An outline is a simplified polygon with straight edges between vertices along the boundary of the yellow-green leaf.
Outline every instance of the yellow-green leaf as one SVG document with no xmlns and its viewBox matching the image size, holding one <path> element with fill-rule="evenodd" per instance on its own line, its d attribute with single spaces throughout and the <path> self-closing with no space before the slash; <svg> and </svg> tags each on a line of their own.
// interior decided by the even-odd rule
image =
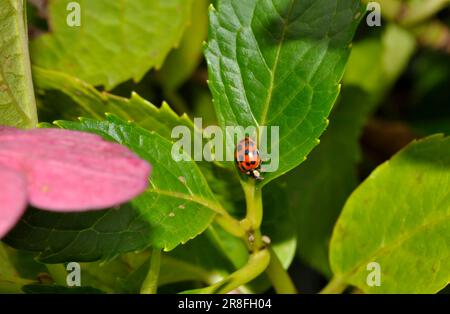
<svg viewBox="0 0 450 314">
<path fill-rule="evenodd" d="M 152 68 L 159 68 L 170 50 L 179 43 L 184 30 L 188 23 L 192 0 L 135 0 L 131 1 L 89 0 L 79 0 L 79 9 L 67 6 L 73 1 L 67 0 L 49 1 L 49 22 L 51 26 L 51 32 L 39 37 L 32 42 L 31 49 L 32 60 L 34 64 L 49 69 L 61 71 L 80 78 L 94 85 L 103 85 L 109 89 L 128 79 L 140 80 L 147 71 Z M 77 10 L 80 15 L 79 27 L 76 18 Z"/>
<path fill-rule="evenodd" d="M 379 167 L 358 187 L 348 200 L 335 227 L 330 247 L 330 260 L 332 270 L 338 281 L 349 283 L 368 293 L 436 293 L 445 287 L 450 281 L 450 137 L 436 135 L 413 143 Z M 368 277 L 373 269 L 373 263 L 378 263 L 380 270 L 380 285 L 374 285 L 375 281 Z"/>
<path fill-rule="evenodd" d="M 25 0 L 5 0 L 0 2 L 0 109 L 0 125 L 5 125 L 28 128 L 35 127 L 37 123 L 37 115 L 30 69 L 30 64 L 28 50 L 28 40 L 25 9 L 24 6 Z"/>
</svg>

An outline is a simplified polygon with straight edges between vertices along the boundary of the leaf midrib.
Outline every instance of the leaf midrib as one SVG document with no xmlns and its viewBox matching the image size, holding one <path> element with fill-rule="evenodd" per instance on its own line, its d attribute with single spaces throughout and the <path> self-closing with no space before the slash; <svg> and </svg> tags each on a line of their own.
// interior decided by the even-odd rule
<svg viewBox="0 0 450 314">
<path fill-rule="evenodd" d="M 279 44 L 278 43 L 277 51 L 275 56 L 274 63 L 270 72 L 271 77 L 269 85 L 268 92 L 261 116 L 260 122 L 259 126 L 264 126 L 266 122 L 267 118 L 268 110 L 272 100 L 275 83 L 275 76 L 276 72 L 279 62 L 281 51 L 286 35 L 289 20 L 292 13 L 293 8 L 294 4 L 294 0 L 292 0 L 290 5 L 286 19 L 284 20 L 282 33 Z"/>
</svg>

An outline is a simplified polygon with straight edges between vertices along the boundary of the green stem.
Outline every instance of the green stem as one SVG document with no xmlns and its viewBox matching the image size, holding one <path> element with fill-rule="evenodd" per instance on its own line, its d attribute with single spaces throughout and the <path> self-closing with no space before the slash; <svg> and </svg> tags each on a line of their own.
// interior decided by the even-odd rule
<svg viewBox="0 0 450 314">
<path fill-rule="evenodd" d="M 344 292 L 344 291 L 348 285 L 347 284 L 345 281 L 343 281 L 341 277 L 333 277 L 326 287 L 323 288 L 320 292 L 320 294 L 338 294 Z"/>
<path fill-rule="evenodd" d="M 255 253 L 251 254 L 246 265 L 222 280 L 210 286 L 204 288 L 186 291 L 182 293 L 189 294 L 197 293 L 210 294 L 224 294 L 229 292 L 249 282 L 259 276 L 266 269 L 269 264 L 270 258 L 270 253 L 266 248 L 265 250 L 261 250 Z"/>
<path fill-rule="evenodd" d="M 152 251 L 149 271 L 141 287 L 141 289 L 140 293 L 143 294 L 155 294 L 157 291 L 159 275 L 160 270 L 161 258 L 161 250 L 157 248 L 153 248 Z"/>
<path fill-rule="evenodd" d="M 268 276 L 276 292 L 280 294 L 297 294 L 298 292 L 291 278 L 287 272 L 284 268 L 273 249 L 270 249 L 270 256 L 271 254 L 270 262 L 265 272 Z"/>
<path fill-rule="evenodd" d="M 263 216 L 263 212 L 262 193 L 261 188 L 257 187 L 254 180 L 246 182 L 242 182 L 242 186 L 244 191 L 246 202 L 246 216 L 241 222 L 242 227 L 246 230 L 246 238 L 244 238 L 250 251 L 255 252 L 266 247 L 267 246 L 263 243 L 260 228 L 262 222 Z"/>
<path fill-rule="evenodd" d="M 249 228 L 254 231 L 259 230 L 262 222 L 263 217 L 263 213 L 262 194 L 261 188 L 257 187 L 254 180 L 250 181 L 243 184 L 247 208 L 246 221 L 244 224 L 248 224 Z"/>
<path fill-rule="evenodd" d="M 52 278 L 55 283 L 62 286 L 67 286 L 67 271 L 63 264 L 46 264 L 46 267 Z"/>
</svg>

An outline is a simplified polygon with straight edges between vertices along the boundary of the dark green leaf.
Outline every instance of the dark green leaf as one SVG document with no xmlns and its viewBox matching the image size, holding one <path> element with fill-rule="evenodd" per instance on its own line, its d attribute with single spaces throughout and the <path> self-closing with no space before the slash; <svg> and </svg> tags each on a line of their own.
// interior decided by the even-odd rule
<svg viewBox="0 0 450 314">
<path fill-rule="evenodd" d="M 118 254 L 132 250 L 141 249 L 147 246 L 151 231 L 149 223 L 142 218 L 138 209 L 131 204 L 125 204 L 115 209 L 82 213 L 56 213 L 29 208 L 16 226 L 4 240 L 7 244 L 19 249 L 40 253 L 37 257 L 41 262 L 50 263 L 57 263 L 75 261 L 91 261 L 101 259 L 110 258 Z"/>
<path fill-rule="evenodd" d="M 303 1 L 283 0 L 241 1 L 226 0 L 218 2 L 217 9 L 210 12 L 210 29 L 206 55 L 209 67 L 210 88 L 213 94 L 216 112 L 221 126 L 241 126 L 245 128 L 249 126 L 279 126 L 279 169 L 265 175 L 264 184 L 297 166 L 318 143 L 318 138 L 326 127 L 328 115 L 339 92 L 339 85 L 350 50 L 350 44 L 363 9 L 359 0 L 313 0 Z M 227 143 L 230 151 L 234 150 L 235 143 Z M 271 152 L 271 145 L 269 140 L 267 151 Z"/>
</svg>

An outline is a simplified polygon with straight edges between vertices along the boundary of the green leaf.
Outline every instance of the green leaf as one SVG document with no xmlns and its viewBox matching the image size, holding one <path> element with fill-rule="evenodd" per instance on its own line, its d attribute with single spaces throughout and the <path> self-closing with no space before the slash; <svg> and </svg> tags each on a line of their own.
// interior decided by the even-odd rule
<svg viewBox="0 0 450 314">
<path fill-rule="evenodd" d="M 450 216 L 450 138 L 437 135 L 413 143 L 379 167 L 358 187 L 348 200 L 334 230 L 330 248 L 330 259 L 332 270 L 338 280 L 354 285 L 367 293 L 434 293 L 444 288 L 450 281 L 450 250 L 449 244 Z M 368 286 L 365 281 L 370 272 L 366 268 L 370 262 L 379 263 L 381 270 L 381 286 Z"/>
<path fill-rule="evenodd" d="M 40 278 L 40 274 L 48 272 L 46 265 L 35 260 L 35 253 L 25 252 L 27 251 L 16 250 L 11 247 L 4 245 L 10 261 L 14 266 L 17 271 L 18 275 L 22 278 L 29 279 L 35 281 Z"/>
<path fill-rule="evenodd" d="M 265 184 L 301 163 L 318 142 L 318 138 L 327 125 L 327 117 L 339 92 L 339 85 L 350 50 L 350 43 L 362 13 L 363 7 L 358 0 L 322 0 L 294 1 L 290 0 L 236 1 L 218 1 L 217 11 L 213 8 L 210 13 L 210 28 L 206 56 L 209 68 L 210 89 L 213 95 L 216 112 L 221 126 L 241 126 L 245 128 L 249 126 L 279 126 L 279 166 L 277 171 L 265 174 L 265 180 L 260 183 Z M 233 151 L 235 143 L 228 143 L 228 151 Z M 272 151 L 269 143 L 268 152 Z"/>
<path fill-rule="evenodd" d="M 208 13 L 209 0 L 197 0 L 193 3 L 190 21 L 190 25 L 187 27 L 183 37 L 178 48 L 173 50 L 166 59 L 162 68 L 158 73 L 158 76 L 164 88 L 168 91 L 174 91 L 190 77 L 200 63 L 203 49 L 203 43 L 207 36 L 208 22 Z"/>
<path fill-rule="evenodd" d="M 11 246 L 18 249 L 39 253 L 37 259 L 42 262 L 49 263 L 60 263 L 73 261 L 84 262 L 111 258 L 118 254 L 143 248 L 148 245 L 148 240 L 152 231 L 148 222 L 143 219 L 138 209 L 131 204 L 126 204 L 114 209 L 81 213 L 57 213 L 29 208 L 16 226 L 3 241 Z"/>
<path fill-rule="evenodd" d="M 415 49 L 414 40 L 409 33 L 394 25 L 388 25 L 380 37 L 366 39 L 354 44 L 343 80 L 343 89 L 338 104 L 332 113 L 330 126 L 321 138 L 321 143 L 301 166 L 294 170 L 281 180 L 287 180 L 287 191 L 296 189 L 302 192 L 291 194 L 289 207 L 296 213 L 298 236 L 298 254 L 302 259 L 328 277 L 331 276 L 328 259 L 328 249 L 332 231 L 338 216 L 346 200 L 358 183 L 357 165 L 361 159 L 359 140 L 365 122 L 404 70 Z"/>
<path fill-rule="evenodd" d="M 156 132 L 167 139 L 171 139 L 171 133 L 174 126 L 183 125 L 193 129 L 193 124 L 186 114 L 179 116 L 164 102 L 160 108 L 158 108 L 135 93 L 132 94 L 130 99 L 121 97 L 105 92 L 100 92 L 91 85 L 81 80 L 61 72 L 53 71 L 44 69 L 34 66 L 33 73 L 38 90 L 42 93 L 53 90 L 57 90 L 68 96 L 72 101 L 69 106 L 64 106 L 60 103 L 46 103 L 47 107 L 40 109 L 50 111 L 60 119 L 73 119 L 81 116 L 99 119 L 104 119 L 104 112 L 112 113 L 122 119 L 132 121 L 140 126 Z"/>
<path fill-rule="evenodd" d="M 27 128 L 35 127 L 37 123 L 37 115 L 30 69 L 30 64 L 28 50 L 28 40 L 25 7 L 24 9 L 25 0 L 7 0 L 0 3 L 0 35 L 1 39 L 0 44 L 0 125 L 6 125 Z"/>
<path fill-rule="evenodd" d="M 204 231 L 211 222 L 214 214 L 225 211 L 216 200 L 196 163 L 192 160 L 176 162 L 171 156 L 172 142 L 155 133 L 125 122 L 113 116 L 108 116 L 108 121 L 99 121 L 82 118 L 81 123 L 59 121 L 58 125 L 65 128 L 96 133 L 106 138 L 127 146 L 141 157 L 149 162 L 153 167 L 149 189 L 139 197 L 130 202 L 139 209 L 143 216 L 150 224 L 152 228 L 152 234 L 148 242 L 153 246 L 162 248 L 167 251 L 172 249 L 180 243 L 184 243 Z"/>
<path fill-rule="evenodd" d="M 31 52 L 33 64 L 49 69 L 63 71 L 69 74 L 80 78 L 94 85 L 103 85 L 108 89 L 131 78 L 138 82 L 149 69 L 160 67 L 170 50 L 178 44 L 189 20 L 192 0 L 139 0 L 123 2 L 103 0 L 91 1 L 86 0 L 80 1 L 81 26 L 70 26 L 68 22 L 76 12 L 76 9 L 67 10 L 70 0 L 61 1 L 51 1 L 48 8 L 49 14 L 49 22 L 52 27 L 51 32 L 39 37 L 31 43 Z"/>
<path fill-rule="evenodd" d="M 112 140 L 127 146 L 153 166 L 149 189 L 128 204 L 102 212 L 92 212 L 73 214 L 60 214 L 44 212 L 26 214 L 19 224 L 7 237 L 7 241 L 12 246 L 41 253 L 40 259 L 50 263 L 69 261 L 89 261 L 110 258 L 118 254 L 143 248 L 149 246 L 170 250 L 202 233 L 210 224 L 216 213 L 221 213 L 225 211 L 216 200 L 196 163 L 192 160 L 175 162 L 171 157 L 172 142 L 155 133 L 125 122 L 109 114 L 107 122 L 85 119 L 78 122 L 59 121 L 55 123 L 61 127 L 76 130 L 96 133 L 108 140 Z"/>
<path fill-rule="evenodd" d="M 2 278 L 9 277 L 13 275 L 17 275 L 16 271 L 13 265 L 10 261 L 10 259 L 6 250 L 3 244 L 1 242 L 0 244 L 0 261 L 1 265 L 0 270 L 0 278 Z"/>
<path fill-rule="evenodd" d="M 0 293 L 16 293 L 21 292 L 22 286 L 30 284 L 34 281 L 25 279 L 20 276 L 9 255 L 4 245 L 0 242 Z"/>
</svg>

